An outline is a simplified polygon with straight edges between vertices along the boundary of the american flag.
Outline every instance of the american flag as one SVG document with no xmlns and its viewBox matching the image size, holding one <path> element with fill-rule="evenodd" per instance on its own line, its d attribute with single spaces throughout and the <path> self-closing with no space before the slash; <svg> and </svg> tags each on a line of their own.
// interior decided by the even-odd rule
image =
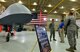
<svg viewBox="0 0 80 52">
<path fill-rule="evenodd" d="M 38 18 L 36 19 L 31 19 L 33 20 L 29 23 L 34 25 L 35 24 L 42 25 L 40 24 L 45 24 L 45 22 L 44 18 L 46 18 L 46 14 L 42 14 L 42 10 L 40 8 L 40 14 L 38 14 Z"/>
<path fill-rule="evenodd" d="M 29 23 L 33 25 L 36 24 L 41 25 L 42 24 L 46 24 L 46 20 L 47 18 L 46 14 L 41 14 L 43 15 L 38 14 L 38 19 L 31 19 L 33 20 Z"/>
</svg>

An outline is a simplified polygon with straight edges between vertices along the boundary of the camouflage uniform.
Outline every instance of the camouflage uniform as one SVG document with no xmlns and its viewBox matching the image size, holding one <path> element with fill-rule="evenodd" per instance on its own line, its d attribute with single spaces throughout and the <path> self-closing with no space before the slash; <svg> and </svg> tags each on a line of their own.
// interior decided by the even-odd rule
<svg viewBox="0 0 80 52">
<path fill-rule="evenodd" d="M 64 24 L 65 29 L 68 29 L 66 30 L 67 31 L 67 38 L 68 38 L 68 42 L 69 42 L 70 47 L 73 47 L 76 46 L 76 38 L 75 38 L 75 35 L 76 35 L 76 20 L 74 16 L 68 16 L 68 18 L 66 18 Z M 69 22 L 70 24 L 67 26 L 68 23 Z M 69 21 L 70 20 L 70 21 Z M 66 26 L 67 26 L 67 27 Z"/>
<path fill-rule="evenodd" d="M 50 33 L 50 42 L 52 37 L 53 35 L 53 41 L 55 38 L 55 34 L 54 23 L 50 23 L 49 25 Z"/>
</svg>

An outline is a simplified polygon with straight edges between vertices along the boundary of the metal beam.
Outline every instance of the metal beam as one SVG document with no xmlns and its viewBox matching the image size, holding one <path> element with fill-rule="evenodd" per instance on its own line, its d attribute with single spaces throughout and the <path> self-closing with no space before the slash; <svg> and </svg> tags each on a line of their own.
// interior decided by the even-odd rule
<svg viewBox="0 0 80 52">
<path fill-rule="evenodd" d="M 42 8 L 43 4 L 44 6 L 45 1 L 46 0 L 42 0 L 40 4 Z"/>
<path fill-rule="evenodd" d="M 40 6 L 40 0 L 37 1 L 38 4 L 36 8 L 38 10 Z"/>
<path fill-rule="evenodd" d="M 55 9 L 62 3 L 63 3 L 64 0 L 62 0 L 56 5 L 54 5 L 56 6 L 52 8 L 48 13 L 49 14 L 50 13 Z"/>
</svg>

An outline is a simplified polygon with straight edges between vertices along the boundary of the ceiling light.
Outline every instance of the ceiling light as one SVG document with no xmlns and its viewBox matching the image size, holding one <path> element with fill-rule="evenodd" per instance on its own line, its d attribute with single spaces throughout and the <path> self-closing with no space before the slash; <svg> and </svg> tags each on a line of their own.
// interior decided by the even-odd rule
<svg viewBox="0 0 80 52">
<path fill-rule="evenodd" d="M 71 8 L 71 10 L 77 10 L 75 8 Z"/>
<path fill-rule="evenodd" d="M 36 1 L 35 3 L 34 1 L 33 5 L 37 5 Z"/>
<path fill-rule="evenodd" d="M 59 13 L 56 11 L 52 12 L 55 13 Z"/>
<path fill-rule="evenodd" d="M 47 18 L 43 18 L 44 21 L 47 21 Z"/>
<path fill-rule="evenodd" d="M 50 5 L 49 3 L 48 7 L 52 7 L 51 3 Z"/>
<path fill-rule="evenodd" d="M 55 19 L 55 21 L 60 21 L 57 19 Z"/>
<path fill-rule="evenodd" d="M 63 12 L 63 14 L 68 14 L 65 12 Z"/>
<path fill-rule="evenodd" d="M 33 8 L 32 11 L 36 11 L 37 10 Z"/>
<path fill-rule="evenodd" d="M 47 10 L 44 10 L 44 12 L 47 12 Z"/>
<path fill-rule="evenodd" d="M 72 2 L 76 2 L 78 0 L 69 0 Z"/>
<path fill-rule="evenodd" d="M 4 0 L 0 0 L 2 2 L 7 2 Z"/>
<path fill-rule="evenodd" d="M 64 6 L 61 6 L 60 9 L 64 9 Z"/>
<path fill-rule="evenodd" d="M 24 3 L 20 0 L 18 2 L 18 3 L 22 4 Z"/>
<path fill-rule="evenodd" d="M 52 21 L 52 18 L 50 18 L 50 21 Z"/>
</svg>

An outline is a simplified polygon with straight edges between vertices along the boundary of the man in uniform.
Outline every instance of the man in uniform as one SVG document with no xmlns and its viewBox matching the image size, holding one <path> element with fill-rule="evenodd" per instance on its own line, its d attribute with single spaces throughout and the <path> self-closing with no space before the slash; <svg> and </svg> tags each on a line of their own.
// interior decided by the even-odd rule
<svg viewBox="0 0 80 52">
<path fill-rule="evenodd" d="M 66 49 L 68 51 L 74 52 L 75 49 L 76 51 L 76 37 L 75 39 L 76 31 L 76 20 L 73 13 L 71 12 L 70 12 L 68 17 L 65 19 L 64 24 L 64 28 L 67 33 L 68 43 L 69 41 L 70 48 Z"/>
<path fill-rule="evenodd" d="M 50 34 L 50 42 L 53 35 L 53 40 L 56 41 L 55 36 L 55 32 L 54 23 L 54 19 L 51 20 L 53 21 L 49 24 Z"/>
</svg>

